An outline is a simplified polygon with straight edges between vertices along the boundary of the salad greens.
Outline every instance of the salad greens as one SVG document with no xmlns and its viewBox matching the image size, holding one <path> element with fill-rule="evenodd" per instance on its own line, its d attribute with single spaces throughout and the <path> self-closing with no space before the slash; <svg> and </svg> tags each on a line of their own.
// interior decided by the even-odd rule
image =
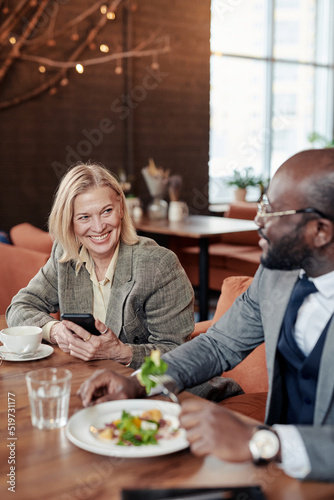
<svg viewBox="0 0 334 500">
<path fill-rule="evenodd" d="M 146 421 L 143 420 L 137 416 L 133 416 L 129 413 L 123 410 L 122 416 L 120 420 L 116 425 L 120 432 L 118 445 L 128 446 L 129 443 L 136 446 L 155 444 L 157 443 L 156 435 L 160 426 L 158 422 L 152 420 Z"/>
<path fill-rule="evenodd" d="M 155 382 L 150 379 L 150 375 L 154 375 L 157 376 L 162 375 L 166 372 L 168 367 L 167 363 L 160 358 L 160 350 L 153 350 L 149 357 L 145 357 L 143 363 L 140 368 L 141 371 L 136 375 L 141 385 L 145 386 L 147 394 L 149 394 L 152 388 L 156 386 L 156 382 Z"/>
<path fill-rule="evenodd" d="M 108 424 L 98 432 L 99 438 L 114 441 L 117 445 L 124 446 L 132 445 L 136 446 L 157 444 L 159 439 L 176 436 L 179 428 L 171 429 L 163 418 L 159 409 L 152 409 L 145 412 L 140 416 L 137 415 L 133 416 L 124 409 L 120 418 Z M 145 357 L 144 361 L 137 376 L 138 380 L 145 387 L 147 394 L 158 384 L 149 378 L 151 375 L 158 376 L 163 375 L 167 370 L 168 366 L 166 362 L 160 359 L 160 350 L 153 350 L 149 357 Z"/>
</svg>

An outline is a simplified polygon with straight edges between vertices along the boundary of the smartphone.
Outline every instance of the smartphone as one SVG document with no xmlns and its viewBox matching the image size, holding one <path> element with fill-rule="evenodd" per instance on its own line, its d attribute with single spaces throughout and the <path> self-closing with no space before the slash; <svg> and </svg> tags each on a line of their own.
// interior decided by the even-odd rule
<svg viewBox="0 0 334 500">
<path fill-rule="evenodd" d="M 80 326 L 90 333 L 90 334 L 98 336 L 102 333 L 96 329 L 95 324 L 95 320 L 92 314 L 86 313 L 65 313 L 61 315 L 61 319 L 64 320 L 68 320 L 73 322 Z"/>
</svg>

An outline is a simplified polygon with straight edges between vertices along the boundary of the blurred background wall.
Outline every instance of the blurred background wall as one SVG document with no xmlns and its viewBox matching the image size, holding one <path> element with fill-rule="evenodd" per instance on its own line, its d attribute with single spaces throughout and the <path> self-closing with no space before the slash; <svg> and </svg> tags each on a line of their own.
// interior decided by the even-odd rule
<svg viewBox="0 0 334 500">
<path fill-rule="evenodd" d="M 68 68 L 56 84 L 34 97 L 28 95 L 60 70 L 46 66 L 46 73 L 40 73 L 41 62 L 22 59 L 20 54 L 68 62 L 76 47 L 99 22 L 102 15 L 100 9 L 56 38 L 55 33 L 74 20 L 89 8 L 100 3 L 87 0 L 55 0 L 45 3 L 45 11 L 30 36 L 22 46 L 17 57 L 13 57 L 13 47 L 8 39 L 13 36 L 19 41 L 40 2 L 28 2 L 24 17 L 20 11 L 16 17 L 15 31 L 5 32 L 9 16 L 14 15 L 18 2 L 8 0 L 0 15 L 1 56 L 0 69 L 0 164 L 1 176 L 0 189 L 1 229 L 6 231 L 19 222 L 29 222 L 45 230 L 54 192 L 61 177 L 69 166 L 79 161 L 100 161 L 119 176 L 122 172 L 131 182 L 131 194 L 141 197 L 145 206 L 150 198 L 140 171 L 153 157 L 155 164 L 183 177 L 182 198 L 187 202 L 192 213 L 207 213 L 208 187 L 210 57 L 210 0 L 147 0 L 114 2 L 116 18 L 107 22 L 80 56 L 79 60 L 101 57 L 100 44 L 105 43 L 109 48 L 108 54 L 121 53 L 137 47 L 138 51 L 157 48 L 157 55 L 114 60 L 107 63 L 85 66 L 82 75 L 73 68 Z M 171 50 L 158 52 L 168 44 Z"/>
</svg>

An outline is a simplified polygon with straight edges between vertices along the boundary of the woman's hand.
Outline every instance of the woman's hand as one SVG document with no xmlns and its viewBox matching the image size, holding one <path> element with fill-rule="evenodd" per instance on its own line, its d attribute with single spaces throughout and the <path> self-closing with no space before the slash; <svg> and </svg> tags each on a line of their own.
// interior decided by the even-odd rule
<svg viewBox="0 0 334 500">
<path fill-rule="evenodd" d="M 57 340 L 60 347 L 66 352 L 85 361 L 99 359 L 111 359 L 126 365 L 130 363 L 132 359 L 132 350 L 131 346 L 126 345 L 120 341 L 116 335 L 108 328 L 106 333 L 96 336 L 92 335 L 81 327 L 70 321 L 63 320 L 61 324 L 65 327 L 66 332 L 71 331 L 73 332 L 69 338 L 67 334 L 61 335 L 62 345 Z M 105 332 L 106 326 L 100 321 L 96 319 L 95 326 L 101 332 Z"/>
<path fill-rule="evenodd" d="M 137 378 L 138 377 L 126 377 L 115 373 L 109 370 L 97 370 L 92 376 L 82 383 L 77 393 L 81 397 L 82 403 L 84 407 L 94 404 L 112 400 L 131 399 L 145 396 L 146 392 L 144 387 L 141 386 Z"/>
<path fill-rule="evenodd" d="M 185 428 L 187 433 L 187 438 L 190 443 L 191 450 L 195 455 L 202 456 L 211 454 L 223 460 L 233 462 L 240 462 L 251 460 L 251 455 L 248 444 L 254 429 L 254 425 L 247 422 L 221 406 L 207 401 L 187 400 L 181 404 L 180 422 L 181 426 Z"/>
<path fill-rule="evenodd" d="M 69 345 L 73 338 L 73 334 L 71 330 L 62 322 L 57 322 L 51 327 L 50 334 L 50 339 L 51 343 L 56 344 L 65 352 L 69 353 L 70 351 Z"/>
</svg>

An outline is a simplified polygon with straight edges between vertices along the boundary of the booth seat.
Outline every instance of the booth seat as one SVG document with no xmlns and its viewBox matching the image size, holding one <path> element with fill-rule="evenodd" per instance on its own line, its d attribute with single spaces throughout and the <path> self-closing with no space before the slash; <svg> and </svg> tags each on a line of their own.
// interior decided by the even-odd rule
<svg viewBox="0 0 334 500">
<path fill-rule="evenodd" d="M 268 382 L 267 369 L 265 355 L 265 345 L 261 344 L 239 364 L 231 370 L 223 373 L 222 376 L 231 378 L 237 382 L 244 390 L 245 394 L 228 398 L 219 403 L 225 407 L 243 414 L 263 422 L 265 415 L 265 410 L 268 388 Z M 245 276 L 226 277 L 221 288 L 221 292 L 213 319 L 196 323 L 194 332 L 190 335 L 190 340 L 195 337 L 206 332 L 210 326 L 216 322 L 231 306 L 236 298 L 250 286 L 253 278 Z"/>
<path fill-rule="evenodd" d="M 259 237 L 256 231 L 250 231 L 246 232 L 227 234 L 212 240 L 209 246 L 209 289 L 220 291 L 224 279 L 231 276 L 254 276 L 260 262 L 261 250 L 258 245 Z M 199 286 L 199 248 L 195 241 L 190 239 L 182 239 L 174 240 L 171 249 L 178 255 L 179 259 L 187 274 L 193 286 Z M 257 203 L 241 202 L 235 202 L 230 205 L 229 210 L 225 216 L 231 218 L 252 220 L 256 217 Z"/>
</svg>

